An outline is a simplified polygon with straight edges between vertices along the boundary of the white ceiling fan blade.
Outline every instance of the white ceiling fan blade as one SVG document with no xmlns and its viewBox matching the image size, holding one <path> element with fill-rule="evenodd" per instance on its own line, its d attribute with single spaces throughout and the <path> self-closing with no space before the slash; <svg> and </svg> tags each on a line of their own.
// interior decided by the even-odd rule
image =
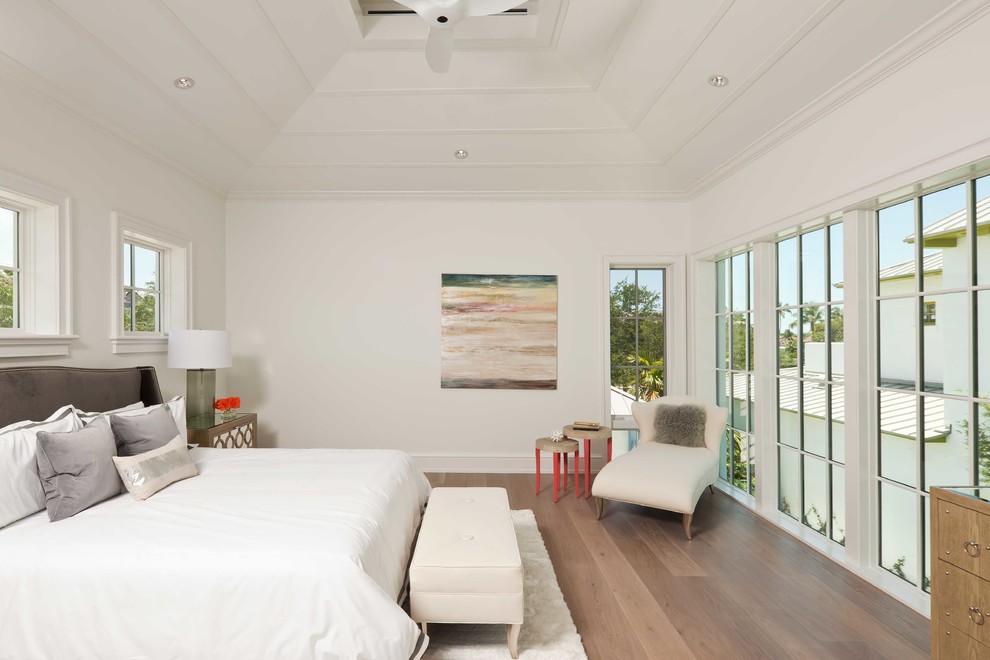
<svg viewBox="0 0 990 660">
<path fill-rule="evenodd" d="M 435 6 L 435 4 L 429 0 L 396 0 L 394 1 L 412 10 L 418 14 L 421 14 L 426 11 Z"/>
<path fill-rule="evenodd" d="M 466 14 L 469 16 L 483 16 L 497 14 L 517 7 L 525 3 L 526 0 L 462 0 L 466 6 Z"/>
<path fill-rule="evenodd" d="M 425 52 L 427 61 L 434 72 L 439 73 L 445 73 L 448 71 L 453 49 L 453 30 L 447 29 L 430 28 L 426 44 Z"/>
</svg>

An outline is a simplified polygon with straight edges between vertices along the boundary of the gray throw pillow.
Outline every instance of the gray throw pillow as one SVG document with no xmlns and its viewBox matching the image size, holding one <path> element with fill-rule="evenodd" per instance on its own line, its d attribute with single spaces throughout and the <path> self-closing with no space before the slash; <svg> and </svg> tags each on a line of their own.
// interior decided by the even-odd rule
<svg viewBox="0 0 990 660">
<path fill-rule="evenodd" d="M 116 450 L 114 437 L 106 420 L 101 418 L 80 431 L 53 433 L 42 431 L 37 436 L 37 454 L 38 468 L 46 498 L 46 505 L 50 520 L 54 522 L 70 517 L 89 507 L 119 494 L 122 484 L 113 461 Z"/>
<path fill-rule="evenodd" d="M 146 414 L 126 416 L 122 415 L 110 415 L 110 424 L 116 441 L 117 455 L 122 456 L 132 456 L 144 453 L 164 446 L 176 436 L 181 434 L 171 414 L 167 407 L 163 407 Z"/>
<path fill-rule="evenodd" d="M 707 413 L 704 406 L 689 404 L 684 405 L 658 405 L 654 422 L 656 434 L 655 442 L 690 447 L 705 447 L 705 428 Z"/>
</svg>

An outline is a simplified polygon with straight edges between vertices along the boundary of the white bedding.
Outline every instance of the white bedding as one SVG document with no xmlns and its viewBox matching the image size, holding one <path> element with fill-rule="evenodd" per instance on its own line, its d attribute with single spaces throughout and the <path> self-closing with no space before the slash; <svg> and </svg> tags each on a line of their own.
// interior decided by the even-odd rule
<svg viewBox="0 0 990 660">
<path fill-rule="evenodd" d="M 396 602 L 402 589 L 412 543 L 430 485 L 408 455 L 397 451 L 309 449 L 194 449 L 192 455 L 201 475 L 172 485 L 143 502 L 124 494 L 58 523 L 49 523 L 44 511 L 0 530 L 0 659 L 131 658 L 343 659 L 406 660 L 423 650 L 419 630 Z"/>
</svg>

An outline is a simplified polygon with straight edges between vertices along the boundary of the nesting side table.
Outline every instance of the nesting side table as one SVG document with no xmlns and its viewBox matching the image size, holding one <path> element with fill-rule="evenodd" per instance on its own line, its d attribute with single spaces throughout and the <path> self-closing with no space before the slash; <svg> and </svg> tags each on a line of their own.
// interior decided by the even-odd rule
<svg viewBox="0 0 990 660">
<path fill-rule="evenodd" d="M 568 475 L 567 462 L 568 454 L 574 453 L 574 484 L 575 496 L 579 498 L 579 443 L 575 440 L 565 438 L 556 442 L 548 437 L 542 437 L 536 440 L 535 456 L 536 460 L 536 494 L 539 495 L 540 491 L 541 463 L 541 450 L 553 452 L 554 488 L 554 502 L 558 502 L 558 492 L 560 488 L 560 470 L 561 456 L 563 456 L 563 488 L 566 492 Z"/>
<path fill-rule="evenodd" d="M 563 428 L 564 437 L 576 440 L 583 440 L 584 447 L 585 497 L 587 500 L 590 496 L 590 455 L 591 441 L 600 440 L 607 440 L 607 445 L 606 462 L 610 462 L 612 453 L 612 429 L 606 426 L 602 426 L 597 430 L 577 430 L 571 424 Z"/>
</svg>

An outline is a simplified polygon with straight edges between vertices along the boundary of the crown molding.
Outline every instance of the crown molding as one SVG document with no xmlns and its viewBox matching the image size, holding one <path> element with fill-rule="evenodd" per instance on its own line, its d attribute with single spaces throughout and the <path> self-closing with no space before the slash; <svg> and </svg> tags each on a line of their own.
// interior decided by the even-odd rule
<svg viewBox="0 0 990 660">
<path fill-rule="evenodd" d="M 96 113 L 85 110 L 79 102 L 72 102 L 45 79 L 4 53 L 0 53 L 0 76 L 20 86 L 33 95 L 36 99 L 53 107 L 106 137 L 137 154 L 193 182 L 222 197 L 226 195 L 226 188 L 220 183 L 207 178 L 191 170 L 155 148 L 133 137 Z M 15 69 L 16 73 L 9 70 Z"/>
<path fill-rule="evenodd" d="M 555 85 L 542 87 L 531 86 L 525 87 L 500 87 L 420 88 L 356 89 L 332 89 L 316 90 L 312 93 L 312 97 L 346 98 L 353 97 L 412 96 L 448 95 L 453 96 L 467 95 L 510 94 L 526 95 L 531 94 L 593 94 L 596 90 L 588 85 Z"/>
<path fill-rule="evenodd" d="M 591 134 L 632 134 L 627 126 L 605 126 L 603 127 L 573 127 L 505 128 L 475 129 L 471 128 L 445 129 L 432 128 L 424 129 L 337 129 L 315 130 L 283 130 L 273 141 L 283 137 L 359 136 L 368 135 L 535 135 L 545 134 L 550 135 Z"/>
<path fill-rule="evenodd" d="M 687 188 L 687 196 L 692 199 L 706 192 L 853 99 L 866 92 L 899 70 L 990 13 L 990 4 L 982 0 L 960 0 L 906 37 L 731 158 Z"/>
<path fill-rule="evenodd" d="M 296 191 L 270 191 L 232 190 L 227 196 L 228 201 L 441 201 L 502 201 L 511 202 L 522 201 L 555 202 L 610 201 L 617 202 L 685 202 L 689 200 L 683 192 L 677 191 L 462 191 L 326 191 L 322 190 Z"/>
</svg>

